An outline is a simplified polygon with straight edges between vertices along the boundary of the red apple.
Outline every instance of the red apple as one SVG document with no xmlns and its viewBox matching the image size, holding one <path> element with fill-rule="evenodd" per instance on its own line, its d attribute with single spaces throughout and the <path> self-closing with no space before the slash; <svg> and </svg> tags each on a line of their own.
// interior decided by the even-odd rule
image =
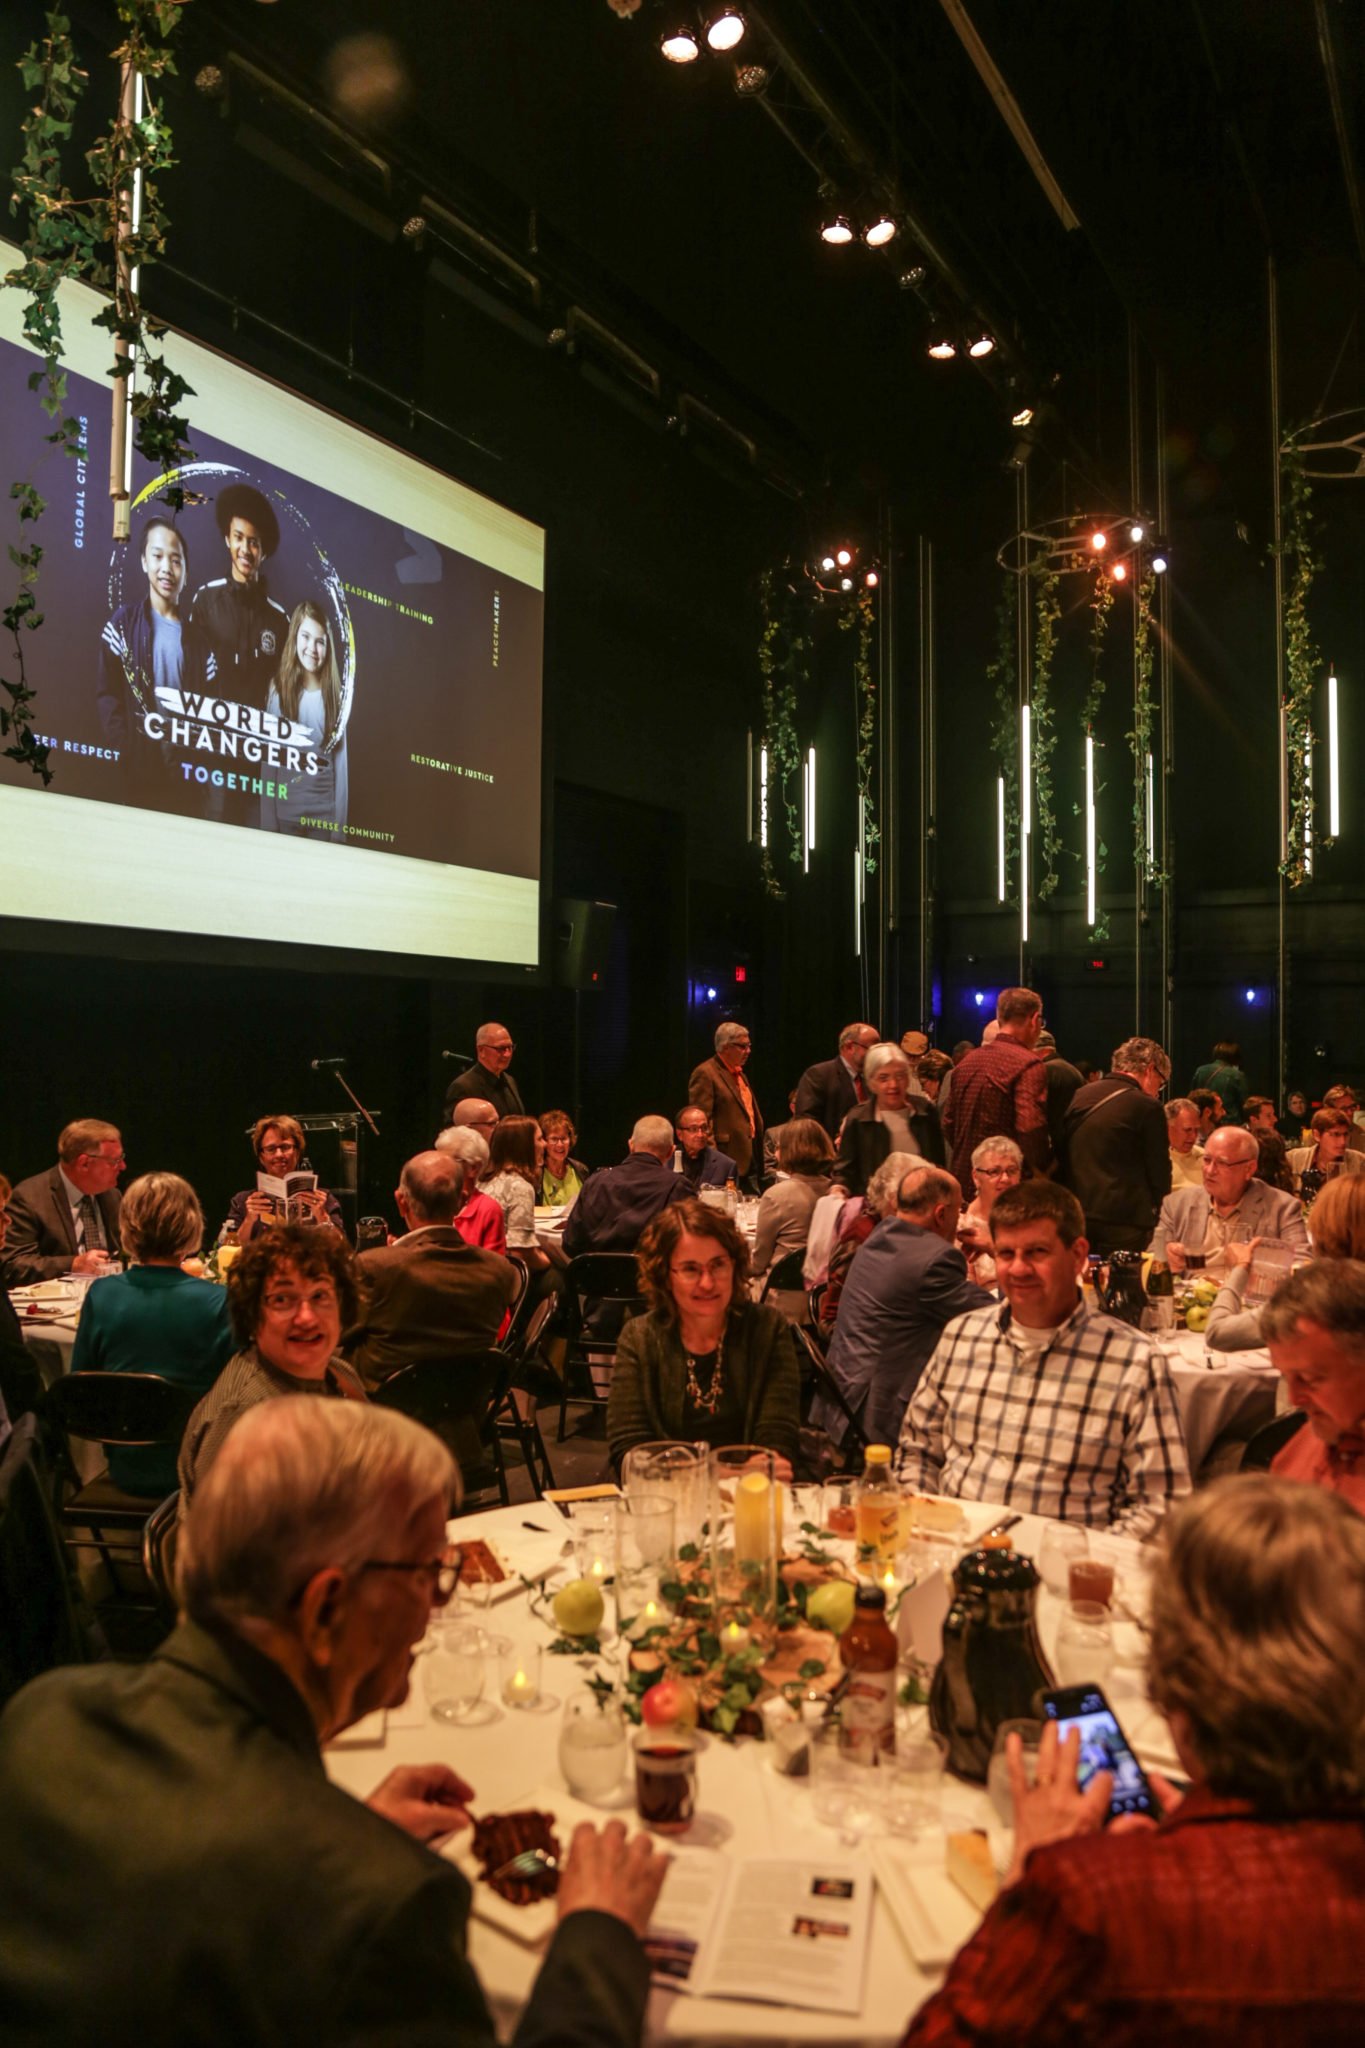
<svg viewBox="0 0 1365 2048">
<path fill-rule="evenodd" d="M 698 1704 L 694 1689 L 684 1680 L 670 1676 L 661 1680 L 644 1693 L 641 1700 L 642 1718 L 650 1727 L 660 1729 L 669 1727 L 695 1729 L 698 1719 Z"/>
</svg>

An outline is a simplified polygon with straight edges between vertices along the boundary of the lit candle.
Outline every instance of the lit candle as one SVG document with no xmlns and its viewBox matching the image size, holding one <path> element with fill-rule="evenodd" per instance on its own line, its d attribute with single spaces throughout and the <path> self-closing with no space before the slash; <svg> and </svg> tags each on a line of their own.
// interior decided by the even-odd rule
<svg viewBox="0 0 1365 2048">
<path fill-rule="evenodd" d="M 724 1653 L 728 1656 L 739 1653 L 748 1647 L 751 1639 L 749 1630 L 745 1629 L 736 1620 L 732 1620 L 722 1629 L 721 1640 Z"/>
<path fill-rule="evenodd" d="M 892 1597 L 897 1588 L 897 1583 L 893 1569 L 889 1565 L 882 1575 L 879 1583 L 888 1600 Z"/>
<path fill-rule="evenodd" d="M 503 1694 L 505 1703 L 512 1707 L 528 1707 L 534 1703 L 539 1694 L 534 1680 L 519 1666 L 505 1684 Z"/>
<path fill-rule="evenodd" d="M 773 1484 L 765 1473 L 749 1471 L 739 1480 L 736 1487 L 734 1507 L 734 1535 L 736 1556 L 740 1561 L 765 1559 L 773 1555 L 776 1537 L 780 1529 L 780 1493 L 775 1504 Z"/>
<path fill-rule="evenodd" d="M 651 1598 L 646 1604 L 643 1612 L 642 1619 L 646 1627 L 656 1625 L 660 1617 L 660 1610 L 656 1601 Z"/>
<path fill-rule="evenodd" d="M 596 1580 L 603 1580 L 607 1575 L 607 1569 L 605 1560 L 599 1556 L 592 1558 L 590 1569 L 590 1576 Z"/>
</svg>

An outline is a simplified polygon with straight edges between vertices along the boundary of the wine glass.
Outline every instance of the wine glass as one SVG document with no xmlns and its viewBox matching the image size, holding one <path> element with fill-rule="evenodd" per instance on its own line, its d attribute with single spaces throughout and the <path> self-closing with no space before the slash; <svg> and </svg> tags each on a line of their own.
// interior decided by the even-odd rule
<svg viewBox="0 0 1365 2048">
<path fill-rule="evenodd" d="M 433 1717 L 444 1722 L 460 1722 L 470 1717 L 484 1690 L 486 1646 L 484 1632 L 465 1623 L 433 1627 L 431 1649 L 425 1654 L 422 1667 L 423 1688 Z"/>
<path fill-rule="evenodd" d="M 1068 1598 L 1070 1567 L 1073 1561 L 1087 1558 L 1089 1553 L 1088 1539 L 1083 1528 L 1064 1523 L 1047 1525 L 1038 1550 L 1038 1569 L 1048 1592 L 1061 1601 Z"/>
<path fill-rule="evenodd" d="M 1113 1667 L 1115 1661 L 1112 1631 L 1108 1609 L 1094 1601 L 1071 1601 L 1061 1619 L 1057 1631 L 1054 1661 L 1059 1683 L 1063 1686 L 1090 1685 L 1101 1686 Z"/>
</svg>

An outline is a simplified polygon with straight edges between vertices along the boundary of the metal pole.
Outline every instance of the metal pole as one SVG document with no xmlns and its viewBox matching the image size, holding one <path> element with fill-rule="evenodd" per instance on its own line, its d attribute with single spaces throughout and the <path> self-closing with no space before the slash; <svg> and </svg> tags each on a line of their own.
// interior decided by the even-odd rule
<svg viewBox="0 0 1365 2048">
<path fill-rule="evenodd" d="M 1161 959 L 1161 1044 L 1173 1058 L 1173 835 L 1169 816 L 1174 764 L 1174 708 L 1170 584 L 1169 572 L 1157 580 L 1158 672 L 1160 727 L 1159 780 L 1159 828 L 1161 891 L 1160 937 Z M 1169 544 L 1169 482 L 1166 455 L 1164 378 L 1158 368 L 1156 379 L 1155 422 L 1156 460 L 1156 502 L 1158 535 Z"/>
<path fill-rule="evenodd" d="M 1029 779 L 1029 764 L 1023 753 L 1024 708 L 1031 706 L 1031 595 L 1029 575 L 1026 566 L 1017 579 L 1016 627 L 1017 706 L 1021 748 L 1019 766 L 1019 860 L 1020 912 L 1018 950 L 1018 985 L 1028 987 L 1028 942 L 1031 869 L 1029 837 L 1025 830 L 1026 791 Z M 1027 531 L 1029 516 L 1027 469 L 1022 466 L 1016 473 L 1016 524 L 1025 563 L 1028 557 Z"/>
<path fill-rule="evenodd" d="M 1147 914 L 1147 873 L 1151 856 L 1144 826 L 1134 834 L 1134 1034 L 1143 1035 L 1144 933 Z M 1142 504 L 1141 481 L 1140 359 L 1136 323 L 1130 313 L 1127 324 L 1127 351 L 1130 506 L 1136 511 Z M 1146 818 L 1147 774 L 1145 749 L 1135 747 L 1133 757 L 1135 817 Z M 1138 643 L 1135 631 L 1133 642 L 1134 732 L 1138 730 L 1137 703 L 1139 684 Z"/>
<path fill-rule="evenodd" d="M 1281 488 L 1281 433 L 1277 271 L 1273 253 L 1267 256 L 1267 302 L 1272 491 L 1272 553 L 1275 611 L 1275 709 L 1279 754 L 1279 821 L 1277 861 L 1277 923 L 1276 986 L 1277 990 L 1276 1099 L 1282 1108 L 1287 1080 L 1287 1023 L 1289 960 L 1287 941 L 1287 886 L 1283 865 L 1288 856 L 1289 808 L 1287 740 L 1284 706 L 1286 657 L 1284 616 L 1283 531 Z"/>
<path fill-rule="evenodd" d="M 132 362 L 126 375 L 116 377 L 113 384 L 109 484 L 113 513 L 113 540 L 127 541 L 130 530 L 130 467 L 132 430 L 132 406 L 135 366 Z M 130 260 L 128 244 L 140 225 L 141 199 L 141 174 L 139 170 L 132 185 L 120 188 L 117 204 L 118 230 L 116 248 L 116 302 L 122 310 L 138 291 L 138 272 Z M 127 128 L 140 118 L 142 81 L 132 62 L 125 60 L 121 72 L 119 119 Z M 115 355 L 120 362 L 128 361 L 131 352 L 127 340 L 122 335 L 115 337 Z"/>
</svg>

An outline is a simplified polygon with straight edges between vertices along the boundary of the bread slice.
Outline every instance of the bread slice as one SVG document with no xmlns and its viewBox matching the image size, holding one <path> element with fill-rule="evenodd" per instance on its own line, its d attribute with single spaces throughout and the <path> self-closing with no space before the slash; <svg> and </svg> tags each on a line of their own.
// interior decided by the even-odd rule
<svg viewBox="0 0 1365 2048">
<path fill-rule="evenodd" d="M 984 1831 L 974 1830 L 948 1834 L 946 1848 L 946 1867 L 948 1876 L 981 1912 L 985 1913 L 993 1903 L 999 1891 L 999 1883 Z"/>
</svg>

